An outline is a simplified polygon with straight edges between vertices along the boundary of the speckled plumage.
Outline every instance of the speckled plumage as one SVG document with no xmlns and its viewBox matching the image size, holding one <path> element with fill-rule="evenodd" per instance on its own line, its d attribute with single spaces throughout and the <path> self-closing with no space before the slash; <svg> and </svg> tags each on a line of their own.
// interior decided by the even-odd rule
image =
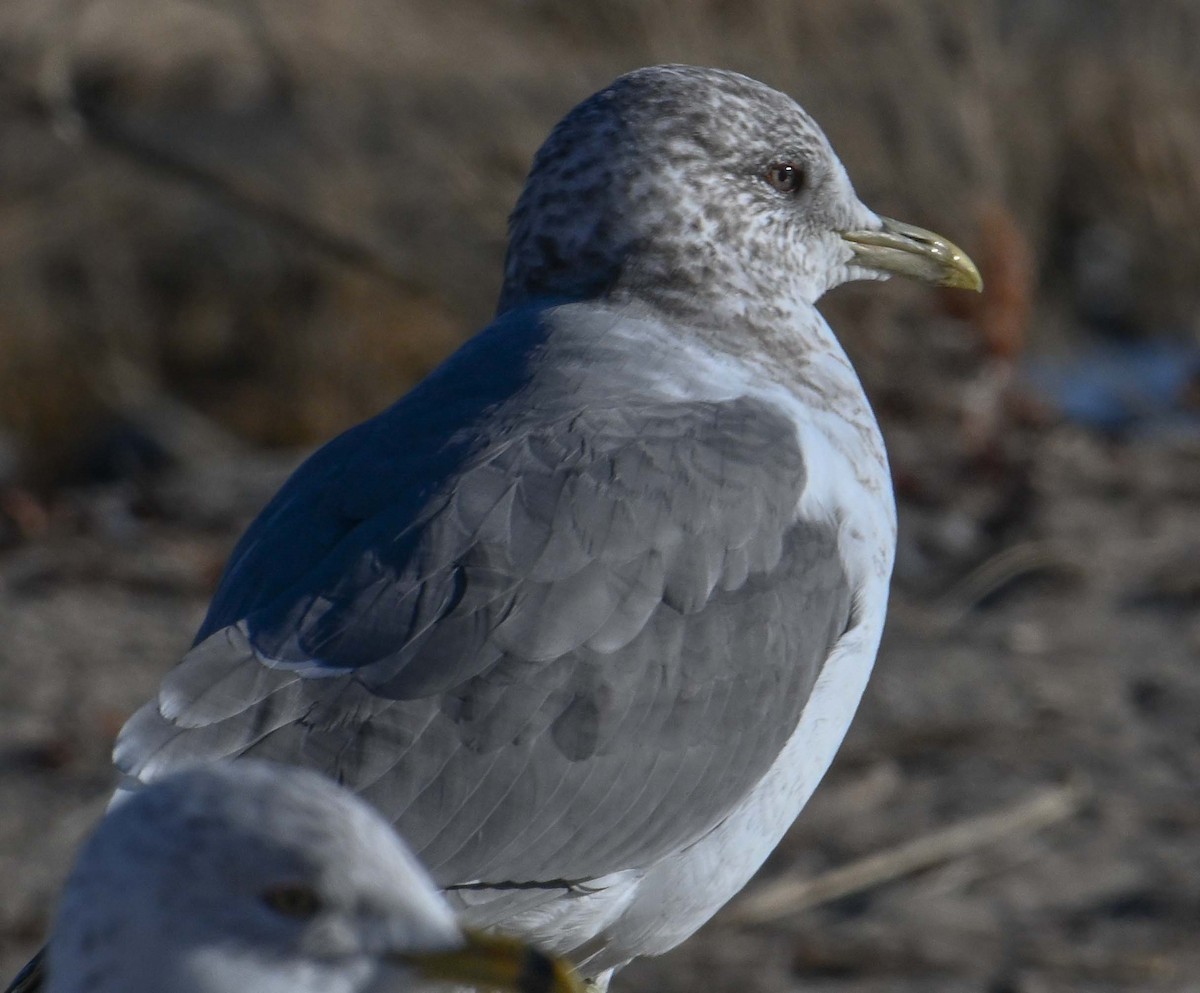
<svg viewBox="0 0 1200 993">
<path fill-rule="evenodd" d="M 527 300 L 552 297 L 650 300 L 665 314 L 724 332 L 722 346 L 738 349 L 790 342 L 794 336 L 781 334 L 797 310 L 849 276 L 849 255 L 835 232 L 878 222 L 856 199 L 845 171 L 816 123 L 789 97 L 736 73 L 685 66 L 666 66 L 632 72 L 580 104 L 560 122 L 540 149 L 510 222 L 510 240 L 499 307 L 501 313 Z M 770 187 L 761 179 L 770 163 L 791 160 L 808 166 L 803 203 Z"/>
<path fill-rule="evenodd" d="M 841 231 L 878 229 L 882 221 L 860 203 L 821 131 L 789 98 L 738 74 L 670 65 L 629 74 L 569 113 L 539 153 L 515 213 L 498 318 L 395 406 L 331 442 L 298 469 L 236 548 L 194 648 L 122 733 L 115 758 L 131 779 L 152 780 L 184 762 L 247 755 L 314 766 L 364 794 L 395 823 L 470 922 L 520 930 L 576 958 L 600 981 L 636 955 L 661 953 L 689 935 L 739 889 L 774 847 L 825 771 L 856 707 L 879 644 L 894 546 L 895 516 L 882 440 L 855 373 L 814 303 L 831 285 L 880 274 L 857 265 Z M 799 162 L 806 182 L 792 195 L 763 181 L 771 162 Z"/>
</svg>

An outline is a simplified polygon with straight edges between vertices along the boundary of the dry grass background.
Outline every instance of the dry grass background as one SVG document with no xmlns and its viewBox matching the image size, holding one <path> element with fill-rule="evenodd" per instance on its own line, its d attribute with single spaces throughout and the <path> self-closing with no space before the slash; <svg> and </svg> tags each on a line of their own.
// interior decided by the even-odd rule
<svg viewBox="0 0 1200 993">
<path fill-rule="evenodd" d="M 765 873 L 808 877 L 934 837 L 948 824 L 1010 806 L 1065 782 L 1087 794 L 1062 825 L 959 854 L 901 884 L 874 888 L 754 929 L 727 914 L 674 954 L 627 970 L 622 990 L 1009 991 L 1197 990 L 1200 846 L 1194 787 L 1200 776 L 1200 452 L 1194 436 L 1129 444 L 1056 422 L 1011 385 L 1023 356 L 1087 348 L 1100 325 L 1130 337 L 1197 336 L 1200 325 L 1200 2 L 1194 0 L 584 0 L 5 0 L 0 5 L 0 889 L 0 966 L 13 966 L 39 942 L 66 861 L 111 788 L 111 737 L 188 643 L 231 542 L 306 446 L 384 406 L 491 315 L 509 211 L 536 145 L 566 108 L 625 69 L 668 60 L 737 68 L 793 93 L 825 126 L 868 204 L 954 237 L 982 262 L 989 290 L 978 302 L 898 284 L 840 289 L 825 305 L 861 371 L 885 428 L 901 505 L 901 548 L 888 635 L 863 711 L 830 776 Z"/>
<path fill-rule="evenodd" d="M 1068 343 L 1077 236 L 1097 225 L 1128 286 L 1121 301 L 1147 328 L 1192 325 L 1198 317 L 1193 275 L 1200 265 L 1199 5 L 1194 2 L 883 0 L 614 0 L 610 2 L 374 0 L 9 0 L 0 11 L 0 417 L 11 457 L 39 483 L 58 479 L 113 414 L 140 401 L 127 395 L 131 365 L 143 383 L 193 405 L 243 437 L 271 444 L 308 443 L 380 407 L 489 316 L 497 283 L 506 216 L 533 151 L 552 122 L 572 103 L 627 68 L 659 61 L 690 61 L 738 68 L 794 93 L 825 124 L 869 204 L 931 226 L 987 254 L 990 230 L 1003 227 L 991 273 L 1014 251 L 1029 251 L 1036 269 L 1010 302 L 993 295 L 1006 323 L 1024 330 L 1023 300 L 1037 283 L 1031 335 L 1040 346 Z M 894 290 L 878 304 L 849 289 L 830 304 L 851 311 L 870 381 L 870 342 L 928 299 Z"/>
</svg>

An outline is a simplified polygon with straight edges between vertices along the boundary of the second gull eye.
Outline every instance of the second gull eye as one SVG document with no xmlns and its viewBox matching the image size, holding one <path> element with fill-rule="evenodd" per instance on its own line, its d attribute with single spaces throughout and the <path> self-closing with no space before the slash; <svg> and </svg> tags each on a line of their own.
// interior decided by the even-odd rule
<svg viewBox="0 0 1200 993">
<path fill-rule="evenodd" d="M 282 916 L 298 920 L 307 920 L 315 916 L 321 909 L 321 899 L 314 889 L 302 883 L 281 883 L 267 889 L 262 895 L 263 902 L 272 910 Z"/>
</svg>

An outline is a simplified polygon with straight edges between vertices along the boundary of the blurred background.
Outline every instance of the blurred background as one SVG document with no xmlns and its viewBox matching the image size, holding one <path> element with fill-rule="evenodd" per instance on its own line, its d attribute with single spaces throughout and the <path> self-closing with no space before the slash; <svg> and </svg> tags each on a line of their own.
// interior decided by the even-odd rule
<svg viewBox="0 0 1200 993">
<path fill-rule="evenodd" d="M 793 94 L 824 126 L 868 205 L 951 236 L 978 260 L 989 288 L 980 299 L 901 284 L 846 286 L 822 304 L 858 366 L 887 435 L 900 507 L 901 541 L 888 634 L 862 712 L 824 787 L 744 899 L 675 953 L 622 972 L 617 990 L 896 991 L 1196 990 L 1200 967 L 1200 257 L 1200 3 L 1195 0 L 737 0 L 5 0 L 0 10 L 0 936 L 5 976 L 36 947 L 73 848 L 104 807 L 113 735 L 188 645 L 233 540 L 309 447 L 390 402 L 489 318 L 498 288 L 507 216 L 539 141 L 570 106 L 628 68 L 676 60 L 738 69 Z"/>
</svg>

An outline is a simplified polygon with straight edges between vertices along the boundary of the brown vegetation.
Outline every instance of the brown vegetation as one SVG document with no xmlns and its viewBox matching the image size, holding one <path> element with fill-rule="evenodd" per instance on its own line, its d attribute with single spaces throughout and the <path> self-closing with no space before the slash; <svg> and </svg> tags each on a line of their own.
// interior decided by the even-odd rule
<svg viewBox="0 0 1200 993">
<path fill-rule="evenodd" d="M 1197 310 L 1192 275 L 1200 266 L 1200 119 L 1193 39 L 1200 15 L 1189 0 L 1166 0 L 1147 9 L 1113 2 L 962 2 L 637 0 L 564 4 L 527 0 L 394 4 L 376 0 L 170 0 L 12 0 L 0 13 L 0 428 L 36 481 L 54 481 L 80 456 L 79 447 L 128 402 L 114 361 L 250 439 L 273 444 L 307 443 L 378 408 L 488 317 L 497 283 L 506 214 L 541 135 L 571 103 L 626 68 L 657 61 L 691 61 L 739 68 L 794 93 L 827 127 L 868 203 L 952 234 L 972 249 L 996 247 L 985 226 L 1000 204 L 1042 288 L 1031 316 L 1034 346 L 1069 341 L 1077 236 L 1100 225 L 1127 266 L 1131 316 L 1149 328 L 1189 323 Z M 829 305 L 890 332 L 904 304 L 863 305 L 849 292 Z M 1029 299 L 1031 287 L 1002 280 L 996 288 Z M 1007 275 L 1015 269 L 1001 257 L 992 268 Z M 851 331 L 852 348 L 873 335 Z M 1020 304 L 1004 316 L 1026 320 Z"/>
</svg>

